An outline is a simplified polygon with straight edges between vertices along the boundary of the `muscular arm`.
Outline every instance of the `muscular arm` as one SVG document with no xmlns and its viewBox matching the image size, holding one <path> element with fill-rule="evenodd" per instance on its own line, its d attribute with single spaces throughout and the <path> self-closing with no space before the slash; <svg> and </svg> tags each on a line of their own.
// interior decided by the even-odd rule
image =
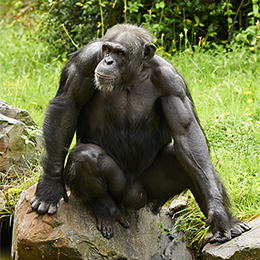
<svg viewBox="0 0 260 260">
<path fill-rule="evenodd" d="M 84 76 L 78 73 L 75 65 L 72 63 L 68 69 L 65 85 L 58 92 L 55 98 L 51 101 L 47 111 L 44 123 L 43 130 L 47 155 L 46 161 L 44 163 L 44 176 L 48 176 L 48 178 L 57 178 L 61 177 L 66 156 L 74 134 L 76 129 L 79 114 L 81 107 L 90 99 L 94 92 L 94 89 L 92 79 Z"/>
<path fill-rule="evenodd" d="M 193 113 L 191 103 L 190 105 L 190 100 L 186 97 L 182 99 L 182 98 L 174 96 L 170 96 L 163 99 L 163 109 L 172 133 L 173 134 L 174 142 L 175 149 L 179 160 L 187 172 L 193 172 L 193 178 L 197 179 L 196 178 L 199 173 L 200 178 L 207 180 L 211 178 L 207 173 L 212 171 L 213 169 L 209 156 L 208 149 L 204 135 L 198 122 Z"/>
<path fill-rule="evenodd" d="M 207 205 L 204 209 L 204 213 L 207 217 L 210 209 L 215 206 L 214 203 L 222 200 L 220 192 L 219 193 L 215 177 L 214 168 L 211 163 L 208 148 L 204 134 L 199 124 L 193 107 L 193 103 L 187 95 L 186 86 L 184 81 L 178 73 L 172 68 L 167 65 L 161 73 L 161 87 L 164 93 L 162 101 L 163 110 L 174 139 L 174 144 L 177 157 L 182 166 L 203 193 L 202 196 L 203 200 L 207 201 Z"/>
<path fill-rule="evenodd" d="M 94 70 L 98 61 L 98 53 L 100 46 L 100 42 L 94 42 L 79 50 L 64 68 L 61 77 L 59 89 L 54 99 L 51 101 L 46 114 L 43 129 L 46 151 L 46 156 L 43 162 L 44 173 L 37 187 L 36 196 L 32 201 L 32 208 L 36 210 L 40 213 L 47 213 L 52 214 L 56 212 L 56 205 L 61 197 L 67 200 L 66 190 L 62 178 L 65 158 L 75 132 L 81 107 L 91 98 L 95 90 L 93 84 L 93 80 Z"/>
<path fill-rule="evenodd" d="M 233 217 L 229 209 L 228 197 L 223 185 L 216 175 L 215 170 L 211 162 L 205 137 L 197 118 L 190 95 L 182 78 L 175 70 L 172 66 L 164 61 L 160 61 L 159 69 L 154 73 L 158 85 L 162 92 L 162 105 L 163 111 L 174 139 L 174 144 L 176 155 L 180 163 L 192 180 L 190 187 L 200 207 L 207 219 L 206 225 L 211 225 L 213 236 L 210 242 L 213 243 L 218 242 L 222 243 L 228 241 L 234 237 L 238 236 L 250 229 L 246 224 Z"/>
</svg>

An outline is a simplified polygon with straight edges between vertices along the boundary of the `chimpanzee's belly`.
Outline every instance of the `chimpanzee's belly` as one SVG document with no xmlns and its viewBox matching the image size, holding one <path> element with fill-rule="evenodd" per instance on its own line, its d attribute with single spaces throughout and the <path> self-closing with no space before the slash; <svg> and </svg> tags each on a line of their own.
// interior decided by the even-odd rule
<svg viewBox="0 0 260 260">
<path fill-rule="evenodd" d="M 168 127 L 159 102 L 156 102 L 152 108 L 147 111 L 150 113 L 146 113 L 131 120 L 117 108 L 105 105 L 97 107 L 95 103 L 87 105 L 83 110 L 80 116 L 78 131 L 77 135 L 79 141 L 85 143 L 94 143 L 100 145 L 118 164 L 121 168 L 131 176 L 136 176 L 149 167 L 164 144 L 171 142 L 170 132 Z"/>
</svg>

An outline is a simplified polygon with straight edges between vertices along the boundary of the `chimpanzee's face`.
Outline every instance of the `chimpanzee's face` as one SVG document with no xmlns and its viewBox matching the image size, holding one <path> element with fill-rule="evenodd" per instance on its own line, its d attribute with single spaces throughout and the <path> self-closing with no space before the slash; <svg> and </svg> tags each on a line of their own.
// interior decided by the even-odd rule
<svg viewBox="0 0 260 260">
<path fill-rule="evenodd" d="M 109 93 L 113 91 L 118 91 L 121 85 L 128 81 L 131 77 L 132 72 L 132 68 L 130 68 L 130 56 L 129 52 L 126 47 L 119 43 L 111 42 L 104 42 L 102 46 L 101 54 L 102 59 L 97 66 L 95 72 L 95 80 L 96 88 L 102 91 Z M 140 65 L 140 62 L 136 63 Z"/>
<path fill-rule="evenodd" d="M 101 91 L 109 93 L 112 92 L 119 92 L 124 89 L 127 83 L 131 82 L 137 78 L 143 68 L 143 64 L 151 59 L 154 55 L 156 48 L 152 43 L 145 43 L 140 40 L 134 32 L 124 32 L 120 31 L 115 35 L 103 42 L 100 52 L 101 61 L 98 64 L 95 70 L 95 80 L 96 88 Z"/>
</svg>

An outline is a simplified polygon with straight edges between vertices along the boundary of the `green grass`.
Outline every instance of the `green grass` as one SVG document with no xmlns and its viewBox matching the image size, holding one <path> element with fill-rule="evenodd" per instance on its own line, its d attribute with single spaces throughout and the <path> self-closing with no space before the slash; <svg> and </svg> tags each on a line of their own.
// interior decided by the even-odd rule
<svg viewBox="0 0 260 260">
<path fill-rule="evenodd" d="M 236 217 L 247 220 L 260 214 L 260 174 L 259 170 L 260 160 L 260 69 L 260 56 L 245 48 L 234 48 L 232 52 L 227 52 L 220 47 L 213 51 L 204 51 L 198 47 L 194 53 L 187 52 L 175 55 L 168 59 L 177 69 L 187 82 L 192 94 L 201 123 L 209 142 L 211 153 L 212 162 L 226 186 L 231 199 L 233 212 Z M 6 101 L 11 105 L 28 110 L 36 122 L 41 126 L 44 116 L 44 112 L 50 100 L 55 94 L 58 88 L 60 71 L 64 65 L 56 59 L 51 58 L 47 45 L 39 41 L 37 35 L 39 31 L 26 27 L 21 23 L 10 24 L 3 21 L 0 24 L 0 99 Z M 194 233 L 194 226 L 198 232 L 191 239 L 199 240 L 205 233 L 204 221 L 201 221 L 201 214 L 197 206 L 192 202 L 186 220 L 190 222 L 185 226 Z M 36 181 L 33 169 L 31 173 L 34 181 Z M 38 170 L 35 175 L 39 175 Z M 26 183 L 30 183 L 26 178 Z"/>
<path fill-rule="evenodd" d="M 57 90 L 59 83 L 59 76 L 63 66 L 57 59 L 51 58 L 48 50 L 48 46 L 44 45 L 38 38 L 39 31 L 31 28 L 22 21 L 15 21 L 11 22 L 3 19 L 0 23 L 0 100 L 4 100 L 14 107 L 22 108 L 27 110 L 38 125 L 42 125 L 45 110 L 49 102 L 54 96 Z M 22 190 L 25 190 L 38 181 L 41 171 L 41 167 L 37 165 L 30 165 L 30 169 L 22 174 L 18 168 L 19 173 L 14 174 L 8 173 L 1 177 L 0 190 L 6 201 L 6 209 L 0 209 L 0 218 L 10 217 L 10 222 L 14 211 L 14 206 L 17 201 Z"/>
<path fill-rule="evenodd" d="M 38 32 L 25 27 L 23 24 L 17 23 L 8 24 L 3 19 L 0 23 L 0 99 L 4 100 L 13 106 L 28 110 L 36 122 L 41 125 L 44 117 L 44 111 L 51 98 L 54 96 L 57 90 L 59 79 L 59 75 L 63 65 L 57 60 L 50 60 L 49 56 L 48 47 L 38 40 L 37 34 Z"/>
</svg>

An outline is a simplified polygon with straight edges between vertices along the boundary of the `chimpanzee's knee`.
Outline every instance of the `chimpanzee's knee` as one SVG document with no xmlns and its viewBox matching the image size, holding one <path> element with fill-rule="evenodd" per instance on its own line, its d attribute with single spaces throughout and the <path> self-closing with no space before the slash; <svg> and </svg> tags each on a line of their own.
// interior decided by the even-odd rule
<svg viewBox="0 0 260 260">
<path fill-rule="evenodd" d="M 101 193 L 106 190 L 106 183 L 105 179 L 98 182 L 98 179 L 100 179 L 100 170 L 101 160 L 100 158 L 106 154 L 104 150 L 100 147 L 94 144 L 78 144 L 70 153 L 68 159 L 64 172 L 64 179 L 66 184 L 69 188 L 74 194 L 84 198 L 92 197 L 91 191 L 95 191 L 97 193 Z"/>
<path fill-rule="evenodd" d="M 80 197 L 86 198 L 90 200 L 94 198 L 99 198 L 106 197 L 108 191 L 112 194 L 117 197 L 121 196 L 125 189 L 126 184 L 126 180 L 125 176 L 123 172 L 117 164 L 100 146 L 93 144 L 78 144 L 71 152 L 69 156 L 68 161 L 64 173 L 64 179 L 66 184 L 70 189 L 74 193 Z"/>
</svg>

